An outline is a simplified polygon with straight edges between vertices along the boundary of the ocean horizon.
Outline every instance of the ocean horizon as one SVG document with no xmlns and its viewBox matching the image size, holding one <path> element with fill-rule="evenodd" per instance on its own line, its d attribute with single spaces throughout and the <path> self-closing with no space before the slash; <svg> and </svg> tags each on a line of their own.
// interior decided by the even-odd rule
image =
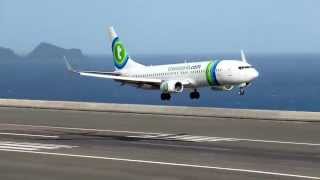
<svg viewBox="0 0 320 180">
<path fill-rule="evenodd" d="M 218 107 L 225 108 L 260 109 L 287 110 L 302 111 L 320 111 L 320 79 L 319 81 L 320 54 L 253 54 L 247 53 L 247 60 L 259 71 L 260 75 L 246 91 L 245 96 L 238 96 L 238 87 L 229 92 L 221 91 L 214 91 L 208 88 L 200 88 L 201 97 L 198 101 L 189 99 L 189 91 L 185 90 L 180 94 L 173 94 L 171 101 L 160 101 L 160 91 L 153 90 L 149 91 L 128 86 L 122 86 L 118 83 L 111 80 L 78 76 L 67 71 L 64 62 L 62 58 L 24 58 L 19 60 L 9 59 L 0 59 L 0 70 L 1 79 L 0 98 L 6 98 L 48 100 L 79 101 L 117 103 L 163 105 L 186 106 Z M 131 57 L 144 64 L 153 65 L 171 63 L 178 63 L 214 59 L 239 59 L 241 54 L 234 54 L 220 53 L 213 56 L 209 54 L 187 55 L 172 54 L 166 55 L 134 55 Z M 70 58 L 69 60 L 74 68 L 81 70 L 113 71 L 112 55 L 88 55 L 83 59 Z"/>
</svg>

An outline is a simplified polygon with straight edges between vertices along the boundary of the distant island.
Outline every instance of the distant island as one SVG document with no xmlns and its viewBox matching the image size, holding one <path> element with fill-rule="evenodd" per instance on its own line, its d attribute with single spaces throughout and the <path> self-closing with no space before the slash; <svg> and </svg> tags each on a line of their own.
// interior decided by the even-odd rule
<svg viewBox="0 0 320 180">
<path fill-rule="evenodd" d="M 37 46 L 29 53 L 25 56 L 21 56 L 17 54 L 12 50 L 8 48 L 2 47 L 0 47 L 0 60 L 3 59 L 9 59 L 7 60 L 15 59 L 13 60 L 22 59 L 48 59 L 63 58 L 63 56 L 65 56 L 69 58 L 74 58 L 81 59 L 86 57 L 82 52 L 80 49 L 76 49 L 74 48 L 70 49 L 66 49 L 49 43 L 43 42 Z"/>
<path fill-rule="evenodd" d="M 17 59 L 22 58 L 16 54 L 15 53 L 14 51 L 8 48 L 0 47 L 0 60 L 3 59 Z"/>
</svg>

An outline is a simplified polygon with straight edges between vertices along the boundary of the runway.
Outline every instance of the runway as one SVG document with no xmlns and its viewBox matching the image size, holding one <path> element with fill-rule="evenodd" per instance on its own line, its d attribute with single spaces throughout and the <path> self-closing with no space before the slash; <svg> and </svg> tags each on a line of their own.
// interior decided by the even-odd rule
<svg viewBox="0 0 320 180">
<path fill-rule="evenodd" d="M 320 122 L 277 121 L 229 118 L 163 115 L 107 112 L 100 112 L 20 108 L 2 108 L 0 110 L 0 179 L 140 179 L 167 179 L 171 180 L 182 179 L 288 179 L 320 179 Z"/>
</svg>

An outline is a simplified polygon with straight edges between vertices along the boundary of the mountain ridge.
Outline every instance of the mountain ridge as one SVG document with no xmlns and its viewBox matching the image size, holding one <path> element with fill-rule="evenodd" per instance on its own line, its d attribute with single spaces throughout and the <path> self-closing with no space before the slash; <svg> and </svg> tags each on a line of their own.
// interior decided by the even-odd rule
<svg viewBox="0 0 320 180">
<path fill-rule="evenodd" d="M 74 48 L 67 49 L 62 47 L 60 47 L 51 43 L 45 42 L 41 42 L 30 52 L 27 55 L 23 56 L 16 54 L 12 49 L 0 46 L 0 59 L 36 59 L 51 58 L 49 59 L 56 58 L 61 58 L 64 56 L 72 58 L 75 58 L 82 59 L 86 57 L 82 52 L 80 49 Z"/>
</svg>

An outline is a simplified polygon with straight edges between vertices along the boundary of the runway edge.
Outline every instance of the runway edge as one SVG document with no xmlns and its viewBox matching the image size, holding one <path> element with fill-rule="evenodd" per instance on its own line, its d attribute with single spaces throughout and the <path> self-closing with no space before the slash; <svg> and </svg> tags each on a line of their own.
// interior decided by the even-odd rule
<svg viewBox="0 0 320 180">
<path fill-rule="evenodd" d="M 262 120 L 285 121 L 317 122 L 320 122 L 320 112 L 291 111 L 267 110 L 245 109 L 218 108 L 204 107 L 171 106 L 151 105 L 129 104 L 103 103 L 84 102 L 66 101 L 56 101 L 38 100 L 16 99 L 0 99 L 0 107 L 29 108 L 41 109 L 64 110 L 84 111 L 107 112 L 127 113 L 148 114 L 168 115 L 177 116 L 185 116 L 208 117 L 235 118 L 239 119 Z"/>
</svg>

